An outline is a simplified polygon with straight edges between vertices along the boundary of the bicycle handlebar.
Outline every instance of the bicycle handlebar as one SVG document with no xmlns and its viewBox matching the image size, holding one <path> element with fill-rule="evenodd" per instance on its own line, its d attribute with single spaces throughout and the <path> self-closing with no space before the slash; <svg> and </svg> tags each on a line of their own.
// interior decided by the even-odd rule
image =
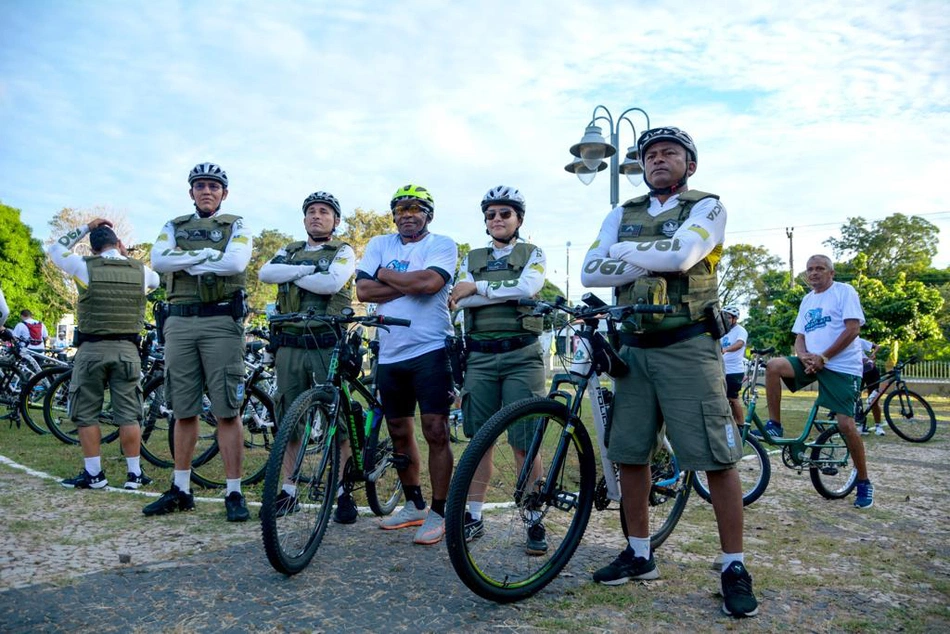
<svg viewBox="0 0 950 634">
<path fill-rule="evenodd" d="M 331 324 L 349 324 L 354 323 L 371 326 L 404 326 L 408 328 L 411 324 L 411 320 L 382 315 L 364 316 L 357 316 L 353 314 L 336 316 L 328 315 L 317 315 L 312 310 L 282 315 L 269 316 L 270 323 L 277 323 L 307 321 L 319 321 Z"/>
<path fill-rule="evenodd" d="M 542 300 L 521 299 L 516 303 L 520 306 L 534 308 L 534 315 L 545 315 L 555 310 L 560 310 L 569 314 L 578 319 L 587 319 L 602 315 L 614 321 L 620 321 L 632 314 L 654 313 L 669 314 L 675 311 L 675 306 L 664 304 L 637 304 L 610 306 L 594 295 L 589 293 L 582 298 L 588 306 L 569 306 L 564 298 L 559 296 L 553 303 Z"/>
</svg>

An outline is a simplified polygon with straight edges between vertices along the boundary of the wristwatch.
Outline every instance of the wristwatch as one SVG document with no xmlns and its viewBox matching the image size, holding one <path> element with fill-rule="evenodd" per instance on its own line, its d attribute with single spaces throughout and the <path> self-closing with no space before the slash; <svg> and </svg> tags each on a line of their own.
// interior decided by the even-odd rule
<svg viewBox="0 0 950 634">
<path fill-rule="evenodd" d="M 829 358 L 822 354 L 819 355 L 825 365 L 827 365 L 829 361 Z"/>
</svg>

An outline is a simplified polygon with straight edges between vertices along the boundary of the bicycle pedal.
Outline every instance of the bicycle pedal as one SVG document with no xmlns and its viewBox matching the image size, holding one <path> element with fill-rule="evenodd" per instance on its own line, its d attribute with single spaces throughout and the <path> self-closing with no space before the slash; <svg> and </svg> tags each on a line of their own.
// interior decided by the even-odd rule
<svg viewBox="0 0 950 634">
<path fill-rule="evenodd" d="M 553 506 L 558 509 L 564 511 L 570 511 L 577 507 L 578 494 L 576 494 L 564 491 L 559 491 L 554 497 L 553 502 Z"/>
<path fill-rule="evenodd" d="M 828 466 L 821 469 L 822 474 L 829 476 L 834 476 L 838 475 L 839 471 L 836 467 Z"/>
</svg>

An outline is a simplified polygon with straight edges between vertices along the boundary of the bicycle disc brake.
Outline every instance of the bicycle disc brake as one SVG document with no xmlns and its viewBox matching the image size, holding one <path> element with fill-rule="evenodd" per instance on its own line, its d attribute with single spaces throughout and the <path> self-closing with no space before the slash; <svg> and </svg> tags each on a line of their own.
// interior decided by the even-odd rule
<svg viewBox="0 0 950 634">
<path fill-rule="evenodd" d="M 594 496 L 594 505 L 597 511 L 602 511 L 607 509 L 610 503 L 607 492 L 606 479 L 602 475 L 595 487 Z"/>
</svg>

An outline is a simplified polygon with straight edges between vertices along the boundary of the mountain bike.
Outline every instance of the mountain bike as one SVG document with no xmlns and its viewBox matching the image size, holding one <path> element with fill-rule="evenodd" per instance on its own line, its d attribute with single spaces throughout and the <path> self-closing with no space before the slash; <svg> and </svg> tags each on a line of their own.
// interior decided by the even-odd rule
<svg viewBox="0 0 950 634">
<path fill-rule="evenodd" d="M 321 316 L 309 311 L 271 317 L 271 323 L 318 323 L 328 325 L 337 339 L 331 353 L 326 380 L 298 396 L 281 419 L 277 436 L 267 464 L 260 515 L 263 545 L 269 562 L 279 572 L 290 576 L 305 569 L 315 554 L 327 529 L 339 482 L 348 492 L 363 486 L 371 510 L 378 516 L 390 514 L 402 497 L 402 487 L 395 471 L 408 465 L 408 456 L 396 455 L 383 418 L 382 407 L 373 390 L 360 380 L 363 352 L 361 327 L 409 326 L 411 321 L 379 315 L 360 317 L 345 308 L 341 316 Z M 338 434 L 349 441 L 351 456 L 340 472 L 340 452 Z M 296 487 L 294 495 L 288 495 L 284 488 L 285 483 Z"/>
<path fill-rule="evenodd" d="M 51 387 L 54 380 L 60 373 L 71 367 L 70 363 L 60 360 L 55 357 L 24 349 L 25 353 L 31 355 L 42 369 L 34 374 L 21 386 L 18 399 L 18 410 L 21 417 L 28 427 L 38 434 L 43 435 L 50 433 L 42 418 L 43 400 Z"/>
<path fill-rule="evenodd" d="M 743 505 L 748 506 L 760 498 L 767 488 L 771 475 L 771 465 L 768 451 L 756 437 L 748 433 L 741 433 L 743 454 L 736 466 L 739 475 L 743 496 Z M 767 360 L 767 355 L 773 354 L 776 349 L 772 348 L 753 351 L 754 355 L 748 366 L 744 382 L 747 386 L 743 392 L 742 398 L 747 407 L 759 389 L 764 389 L 764 378 L 761 371 Z M 696 472 L 692 482 L 694 490 L 704 501 L 711 502 L 711 497 L 705 472 Z"/>
<path fill-rule="evenodd" d="M 890 428 L 901 438 L 910 442 L 919 443 L 927 442 L 935 435 L 937 423 L 933 409 L 923 396 L 908 389 L 907 384 L 902 375 L 906 366 L 917 362 L 917 357 L 898 362 L 893 369 L 884 373 L 877 384 L 866 387 L 874 389 L 871 399 L 866 402 L 859 398 L 856 402 L 855 420 L 859 423 L 865 423 L 874 404 L 884 398 L 883 408 L 885 417 Z"/>
<path fill-rule="evenodd" d="M 819 494 L 828 499 L 840 499 L 849 495 L 856 485 L 857 473 L 847 447 L 835 420 L 822 420 L 818 418 L 819 407 L 816 399 L 807 417 L 804 428 L 799 436 L 794 438 L 782 438 L 773 436 L 766 431 L 764 424 L 756 412 L 759 389 L 756 381 L 751 393 L 744 424 L 740 430 L 744 443 L 751 438 L 750 431 L 753 425 L 758 429 L 761 436 L 758 441 L 781 448 L 784 465 L 801 473 L 807 467 L 813 485 Z M 774 347 L 769 349 L 752 351 L 756 376 L 765 364 L 763 356 L 774 353 Z M 813 430 L 818 434 L 815 440 L 809 440 Z"/>
<path fill-rule="evenodd" d="M 609 335 L 614 333 L 614 324 L 633 314 L 671 312 L 673 307 L 662 305 L 608 306 L 591 293 L 584 296 L 585 306 L 570 307 L 562 297 L 553 303 L 521 299 L 521 305 L 534 306 L 534 315 L 544 315 L 559 309 L 584 324 L 577 333 L 581 344 L 567 374 L 555 376 L 549 396 L 524 399 L 502 408 L 479 430 L 461 457 L 450 486 L 445 519 L 445 537 L 452 566 L 465 585 L 484 598 L 503 603 L 520 600 L 535 594 L 556 578 L 574 554 L 587 527 L 593 506 L 601 510 L 620 498 L 618 470 L 607 458 L 604 441 L 610 418 L 610 391 L 599 383 L 599 372 L 619 373 L 626 367 L 597 328 L 600 321 L 606 321 Z M 691 490 L 692 473 L 681 470 L 668 442 L 664 438 L 651 463 L 652 486 L 649 498 L 651 546 L 656 549 L 668 538 L 683 512 Z M 494 471 L 489 482 L 478 483 L 486 490 L 482 515 L 483 531 L 476 539 L 466 535 L 465 516 L 469 493 L 481 462 L 490 455 Z M 597 482 L 597 460 L 590 435 L 580 417 L 584 392 L 590 395 L 594 420 L 598 435 L 603 477 Z M 544 526 L 548 548 L 541 556 L 525 554 L 526 530 L 540 522 Z M 524 459 L 518 459 L 508 443 L 509 432 L 527 441 Z"/>
</svg>

